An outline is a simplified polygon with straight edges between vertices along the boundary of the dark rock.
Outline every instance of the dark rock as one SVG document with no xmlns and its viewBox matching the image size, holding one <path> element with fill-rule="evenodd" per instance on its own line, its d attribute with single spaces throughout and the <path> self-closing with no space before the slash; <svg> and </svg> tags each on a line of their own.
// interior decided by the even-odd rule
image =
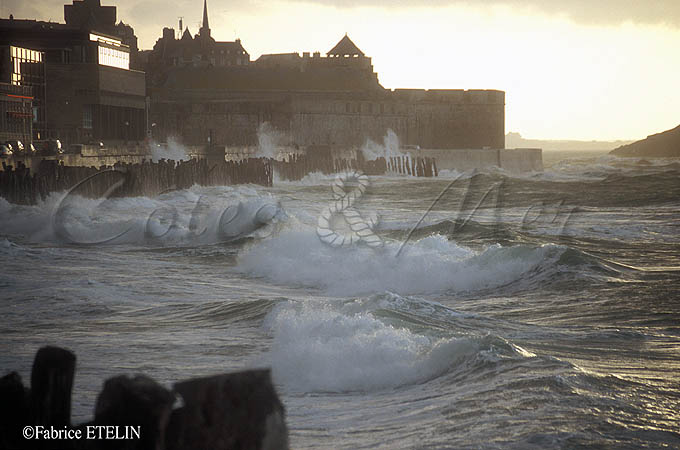
<svg viewBox="0 0 680 450">
<path fill-rule="evenodd" d="M 611 151 L 610 154 L 627 157 L 680 157 L 680 126 L 673 129 L 649 136 L 646 139 L 634 142 L 630 144 L 619 147 Z"/>
<path fill-rule="evenodd" d="M 133 378 L 126 376 L 118 376 L 107 380 L 97 400 L 96 404 L 94 425 L 119 426 L 122 434 L 123 427 L 127 426 L 140 427 L 140 439 L 112 440 L 98 440 L 97 447 L 103 449 L 154 449 L 159 450 L 164 448 L 165 431 L 172 409 L 175 397 L 171 392 L 150 378 L 142 375 L 138 375 Z"/>
<path fill-rule="evenodd" d="M 184 406 L 174 411 L 171 417 L 166 441 L 168 450 L 191 449 L 231 450 L 239 449 L 268 450 L 288 448 L 288 434 L 285 422 L 285 411 L 272 385 L 270 370 L 253 370 L 243 372 L 191 380 L 175 384 L 174 388 L 183 400 Z"/>
<path fill-rule="evenodd" d="M 61 427 L 70 425 L 71 397 L 76 360 L 76 356 L 70 351 L 56 347 L 46 346 L 37 351 L 34 361 L 31 376 L 31 410 L 33 425 L 39 425 Z"/>
<path fill-rule="evenodd" d="M 23 448 L 25 441 L 21 433 L 22 427 L 30 423 L 29 410 L 29 392 L 23 385 L 21 378 L 17 372 L 12 372 L 0 378 L 0 448 L 5 449 L 18 449 Z"/>
</svg>

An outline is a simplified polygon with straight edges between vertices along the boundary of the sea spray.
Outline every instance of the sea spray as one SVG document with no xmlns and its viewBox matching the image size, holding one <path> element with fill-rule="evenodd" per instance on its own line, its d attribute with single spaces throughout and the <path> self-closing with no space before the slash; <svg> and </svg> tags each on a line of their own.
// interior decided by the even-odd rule
<svg viewBox="0 0 680 450">
<path fill-rule="evenodd" d="M 388 291 L 404 294 L 471 291 L 496 287 L 520 280 L 544 266 L 551 267 L 566 247 L 547 245 L 537 247 L 522 245 L 507 247 L 492 244 L 480 252 L 461 246 L 441 235 L 434 235 L 407 244 L 400 256 L 395 256 L 400 242 L 387 242 L 383 249 L 374 249 L 359 245 L 346 248 L 332 248 L 322 243 L 317 237 L 313 228 L 298 223 L 296 229 L 289 228 L 239 252 L 238 270 L 255 277 L 264 277 L 279 284 L 320 288 L 332 295 L 352 295 Z"/>
<path fill-rule="evenodd" d="M 388 159 L 391 157 L 411 156 L 409 154 L 401 152 L 400 147 L 399 138 L 393 130 L 388 129 L 386 135 L 384 136 L 382 145 L 369 139 L 365 143 L 360 149 L 365 160 L 372 161 L 382 158 Z"/>
<path fill-rule="evenodd" d="M 284 144 L 284 134 L 276 129 L 268 122 L 263 122 L 257 129 L 258 146 L 254 156 L 259 157 L 276 159 L 278 155 L 280 147 Z"/>
<path fill-rule="evenodd" d="M 0 198 L 0 230 L 11 235 L 20 234 L 30 242 L 63 243 L 83 245 L 128 244 L 161 245 L 205 245 L 228 241 L 247 236 L 263 236 L 269 233 L 265 228 L 269 222 L 273 224 L 285 219 L 285 215 L 278 201 L 271 195 L 260 195 L 257 191 L 245 186 L 233 187 L 213 187 L 205 188 L 196 186 L 187 190 L 173 191 L 154 198 L 144 197 L 129 197 L 102 199 L 92 199 L 74 195 L 64 198 L 64 193 L 53 193 L 44 201 L 32 206 L 14 206 Z"/>
<path fill-rule="evenodd" d="M 492 365 L 501 359 L 516 359 L 531 358 L 537 356 L 483 329 L 470 332 L 469 328 L 443 330 L 439 333 L 425 332 L 422 325 L 430 320 L 432 308 L 450 313 L 443 318 L 450 320 L 452 312 L 461 322 L 467 319 L 438 304 L 419 299 L 392 294 L 384 301 L 325 301 L 316 299 L 300 302 L 286 302 L 278 304 L 266 317 L 263 327 L 273 335 L 272 349 L 256 363 L 272 366 L 275 381 L 294 391 L 321 392 L 376 391 L 419 383 L 439 377 L 450 371 L 473 370 L 481 365 Z M 412 323 L 402 322 L 398 325 L 391 323 L 387 317 L 394 307 L 416 318 Z"/>
<path fill-rule="evenodd" d="M 157 162 L 162 159 L 178 161 L 186 161 L 190 159 L 186 147 L 180 143 L 177 138 L 170 136 L 167 140 L 167 144 L 162 145 L 154 141 L 149 142 L 149 147 L 151 154 L 152 161 Z"/>
<path fill-rule="evenodd" d="M 314 304 L 310 303 L 299 305 L 287 303 L 278 306 L 267 316 L 266 325 L 274 335 L 272 349 L 262 362 L 272 366 L 275 381 L 291 389 L 305 392 L 324 391 L 342 392 L 347 391 L 371 391 L 396 387 L 432 378 L 444 372 L 458 359 L 477 351 L 476 343 L 468 339 L 438 339 L 417 334 L 405 329 L 385 324 L 368 313 L 361 313 L 345 315 L 329 304 Z"/>
</svg>

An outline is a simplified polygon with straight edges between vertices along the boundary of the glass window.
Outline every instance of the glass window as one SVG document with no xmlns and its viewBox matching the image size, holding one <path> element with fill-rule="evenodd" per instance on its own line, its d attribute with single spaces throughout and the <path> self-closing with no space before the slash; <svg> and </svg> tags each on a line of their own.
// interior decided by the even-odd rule
<svg viewBox="0 0 680 450">
<path fill-rule="evenodd" d="M 99 64 L 129 70 L 129 53 L 121 50 L 109 48 L 101 45 L 99 47 Z"/>
<path fill-rule="evenodd" d="M 84 129 L 92 129 L 93 127 L 92 109 L 92 105 L 84 105 L 83 110 L 83 123 L 82 125 Z"/>
</svg>

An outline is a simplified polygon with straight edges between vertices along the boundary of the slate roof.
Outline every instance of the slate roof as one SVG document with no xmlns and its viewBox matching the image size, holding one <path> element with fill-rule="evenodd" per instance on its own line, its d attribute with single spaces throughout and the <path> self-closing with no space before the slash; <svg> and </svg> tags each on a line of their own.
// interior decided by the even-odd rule
<svg viewBox="0 0 680 450">
<path fill-rule="evenodd" d="M 352 56 L 358 55 L 359 56 L 366 56 L 350 39 L 346 33 L 345 36 L 340 40 L 336 46 L 327 53 L 327 56 L 343 56 L 347 55 Z"/>
</svg>

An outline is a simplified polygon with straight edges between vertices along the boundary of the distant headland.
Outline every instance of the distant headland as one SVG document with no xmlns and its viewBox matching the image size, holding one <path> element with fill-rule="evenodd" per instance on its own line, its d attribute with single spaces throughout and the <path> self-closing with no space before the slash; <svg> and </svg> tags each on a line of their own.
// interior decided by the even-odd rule
<svg viewBox="0 0 680 450">
<path fill-rule="evenodd" d="M 541 148 L 546 151 L 569 150 L 609 150 L 634 142 L 627 140 L 604 141 L 558 140 L 550 140 L 528 139 L 522 137 L 520 133 L 514 132 L 508 132 L 505 137 L 505 144 L 506 148 Z"/>
<path fill-rule="evenodd" d="M 640 157 L 680 157 L 680 125 L 672 129 L 649 136 L 645 139 L 621 146 L 611 151 L 610 153 L 617 156 Z"/>
</svg>

